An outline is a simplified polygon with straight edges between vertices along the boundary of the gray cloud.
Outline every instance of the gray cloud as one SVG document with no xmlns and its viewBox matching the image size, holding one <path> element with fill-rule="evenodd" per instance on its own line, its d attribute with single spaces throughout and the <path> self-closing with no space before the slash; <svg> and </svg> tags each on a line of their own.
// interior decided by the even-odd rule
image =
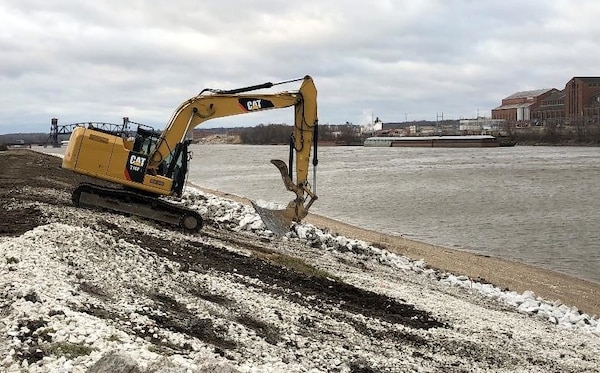
<svg viewBox="0 0 600 373">
<path fill-rule="evenodd" d="M 554 87 L 561 89 L 571 76 L 597 75 L 599 30 L 594 16 L 600 13 L 600 3 L 593 1 L 472 1 L 468 0 L 386 1 L 240 1 L 202 2 L 185 0 L 120 2 L 112 0 L 94 2 L 21 0 L 3 2 L 0 7 L 3 17 L 0 26 L 0 86 L 0 133 L 47 131 L 51 117 L 58 117 L 63 124 L 84 121 L 102 121 L 119 123 L 123 116 L 161 128 L 179 103 L 207 87 L 224 89 L 312 75 L 319 90 L 319 115 L 321 123 L 366 123 L 374 114 L 387 122 L 424 119 L 433 120 L 443 112 L 446 119 L 488 114 L 505 97 L 519 90 Z M 205 126 L 226 126 L 290 122 L 292 112 L 284 110 L 234 117 L 208 122 Z"/>
</svg>

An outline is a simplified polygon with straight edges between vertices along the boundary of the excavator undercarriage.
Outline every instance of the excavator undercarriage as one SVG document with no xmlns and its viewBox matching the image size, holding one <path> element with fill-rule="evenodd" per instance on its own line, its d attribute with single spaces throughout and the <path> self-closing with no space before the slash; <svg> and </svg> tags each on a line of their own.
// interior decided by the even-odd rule
<svg viewBox="0 0 600 373">
<path fill-rule="evenodd" d="M 142 194 L 136 191 L 119 188 L 106 187 L 87 183 L 83 183 L 76 188 L 72 195 L 72 200 L 75 206 L 93 209 L 103 209 L 115 212 L 137 216 L 183 229 L 185 231 L 191 233 L 200 231 L 203 225 L 203 220 L 198 212 L 154 196 Z"/>
</svg>

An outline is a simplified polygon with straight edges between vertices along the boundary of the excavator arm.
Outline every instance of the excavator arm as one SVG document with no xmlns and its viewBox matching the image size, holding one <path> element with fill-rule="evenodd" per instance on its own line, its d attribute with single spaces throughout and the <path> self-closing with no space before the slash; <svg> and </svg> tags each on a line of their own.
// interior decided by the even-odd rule
<svg viewBox="0 0 600 373">
<path fill-rule="evenodd" d="M 255 94 L 243 93 L 263 88 L 270 88 L 276 84 L 270 83 L 232 90 L 204 90 L 199 95 L 188 100 L 178 107 L 158 141 L 155 149 L 150 156 L 147 172 L 154 175 L 158 166 L 176 149 L 176 145 L 184 140 L 187 133 L 207 120 L 246 113 L 294 106 L 295 117 L 293 131 L 290 138 L 290 167 L 295 156 L 296 181 L 293 180 L 293 174 L 284 161 L 278 160 L 271 161 L 280 171 L 285 187 L 296 195 L 285 210 L 269 210 L 254 204 L 255 208 L 269 229 L 279 234 L 288 229 L 292 221 L 300 222 L 307 214 L 310 207 L 317 197 L 311 189 L 308 179 L 311 150 L 314 149 L 313 166 L 313 184 L 316 183 L 316 169 L 317 163 L 316 146 L 318 122 L 317 111 L 317 91 L 311 76 L 304 76 L 299 91 L 270 94 Z M 288 83 L 292 81 L 277 84 Z"/>
<path fill-rule="evenodd" d="M 293 180 L 293 174 L 284 161 L 276 160 L 270 160 L 280 171 L 286 189 L 297 195 L 284 210 L 272 210 L 261 207 L 253 202 L 255 209 L 259 214 L 267 227 L 276 234 L 283 234 L 288 230 L 292 221 L 300 222 L 308 214 L 308 210 L 317 199 L 316 190 L 316 169 L 318 164 L 317 151 L 318 129 L 317 104 L 317 90 L 311 78 L 306 76 L 299 92 L 301 99 L 295 105 L 295 117 L 294 128 L 290 140 L 290 149 L 289 158 L 291 167 L 295 156 L 296 181 Z M 313 169 L 313 190 L 308 181 L 308 175 L 310 164 L 311 148 L 314 152 L 312 161 Z"/>
</svg>

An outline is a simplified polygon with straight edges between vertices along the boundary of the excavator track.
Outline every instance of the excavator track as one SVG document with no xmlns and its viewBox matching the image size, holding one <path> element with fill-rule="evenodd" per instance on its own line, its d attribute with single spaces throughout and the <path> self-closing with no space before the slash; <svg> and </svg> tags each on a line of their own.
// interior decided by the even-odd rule
<svg viewBox="0 0 600 373">
<path fill-rule="evenodd" d="M 74 191 L 72 195 L 72 200 L 75 206 L 101 210 L 103 209 L 115 212 L 134 215 L 147 219 L 167 224 L 184 230 L 191 233 L 200 231 L 203 225 L 203 221 L 198 212 L 169 202 L 153 196 L 141 194 L 134 191 L 124 189 L 107 187 L 86 183 L 82 183 Z"/>
</svg>

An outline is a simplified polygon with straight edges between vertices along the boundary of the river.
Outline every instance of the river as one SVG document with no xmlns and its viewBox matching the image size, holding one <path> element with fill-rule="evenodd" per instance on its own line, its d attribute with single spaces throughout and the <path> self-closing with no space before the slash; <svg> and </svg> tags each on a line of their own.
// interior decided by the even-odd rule
<svg viewBox="0 0 600 373">
<path fill-rule="evenodd" d="M 358 147 L 319 147 L 316 189 L 319 198 L 312 207 L 312 212 L 365 228 L 398 235 L 434 244 L 518 261 L 561 272 L 600 283 L 600 196 L 597 190 L 600 183 L 600 147 L 550 147 L 516 146 L 503 148 L 380 148 Z M 202 186 L 261 201 L 275 202 L 285 206 L 294 195 L 285 190 L 278 171 L 268 160 L 275 158 L 288 160 L 288 148 L 283 146 L 217 145 L 193 145 L 189 181 Z"/>
</svg>

